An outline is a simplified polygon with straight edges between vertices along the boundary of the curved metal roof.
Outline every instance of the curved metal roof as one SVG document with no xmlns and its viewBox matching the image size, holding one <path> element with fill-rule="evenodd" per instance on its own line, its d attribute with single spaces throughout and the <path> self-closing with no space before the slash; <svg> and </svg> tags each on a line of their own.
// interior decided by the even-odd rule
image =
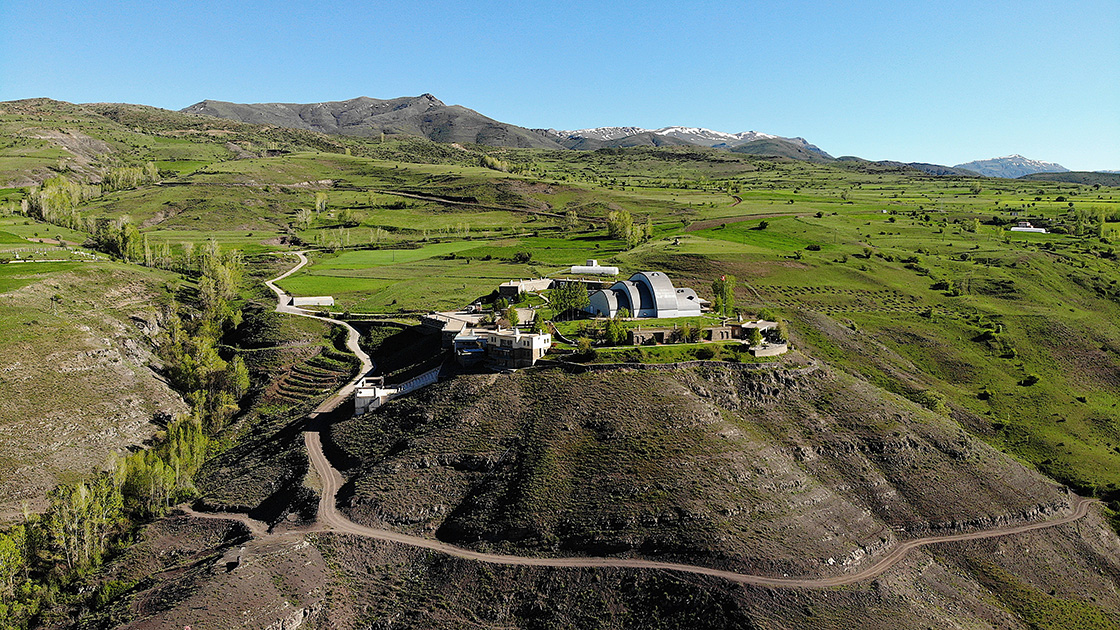
<svg viewBox="0 0 1120 630">
<path fill-rule="evenodd" d="M 611 290 L 615 292 L 619 297 L 618 302 L 619 308 L 625 308 L 630 311 L 631 316 L 638 316 L 640 311 L 643 307 L 640 291 L 635 283 L 628 281 L 620 281 L 611 286 Z"/>
<path fill-rule="evenodd" d="M 676 291 L 668 276 L 661 272 L 648 271 L 636 273 L 630 277 L 630 282 L 639 282 L 643 284 L 649 289 L 653 302 L 652 307 L 656 309 L 659 317 L 674 317 L 678 306 Z"/>
<path fill-rule="evenodd" d="M 607 317 L 613 317 L 619 309 L 617 294 L 614 290 L 599 290 L 591 295 L 589 301 L 589 306 L 598 313 Z"/>
</svg>

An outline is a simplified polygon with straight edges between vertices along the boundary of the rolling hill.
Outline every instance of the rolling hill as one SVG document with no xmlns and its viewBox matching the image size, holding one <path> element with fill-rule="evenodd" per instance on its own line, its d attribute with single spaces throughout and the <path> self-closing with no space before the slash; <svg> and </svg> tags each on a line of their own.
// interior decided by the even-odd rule
<svg viewBox="0 0 1120 630">
<path fill-rule="evenodd" d="M 815 162 L 832 162 L 834 158 L 815 147 L 803 141 L 799 142 L 782 138 L 770 138 L 751 141 L 731 148 L 731 152 L 749 155 L 782 157 Z"/>
<path fill-rule="evenodd" d="M 1110 186 L 1115 187 L 1120 186 L 1120 173 L 1110 172 L 1098 172 L 1069 171 L 1063 172 L 1032 173 L 1022 176 L 1018 179 L 1031 180 L 1052 181 L 1081 184 L 1091 186 Z"/>
</svg>

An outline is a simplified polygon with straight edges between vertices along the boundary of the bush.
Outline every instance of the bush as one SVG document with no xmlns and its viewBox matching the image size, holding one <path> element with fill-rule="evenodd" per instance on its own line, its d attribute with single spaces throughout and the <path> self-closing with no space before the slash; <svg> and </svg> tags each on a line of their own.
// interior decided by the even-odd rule
<svg viewBox="0 0 1120 630">
<path fill-rule="evenodd" d="M 715 352 L 710 346 L 704 346 L 696 349 L 695 354 L 696 358 L 702 360 L 707 360 L 711 359 L 715 356 Z"/>
<path fill-rule="evenodd" d="M 764 308 L 759 311 L 758 314 L 759 319 L 770 321 L 778 321 L 778 317 L 777 313 L 773 310 L 769 308 Z"/>
<path fill-rule="evenodd" d="M 924 390 L 917 393 L 913 398 L 914 401 L 930 410 L 943 415 L 948 414 L 948 408 L 946 404 L 944 395 L 934 390 Z"/>
<path fill-rule="evenodd" d="M 592 361 L 597 358 L 598 354 L 597 350 L 593 347 L 591 338 L 586 337 L 582 337 L 577 340 L 577 353 L 572 357 L 579 361 Z"/>
<path fill-rule="evenodd" d="M 1037 383 L 1041 380 L 1039 375 L 1032 373 L 1027 376 L 1022 380 L 1018 383 L 1022 386 L 1031 386 Z"/>
</svg>

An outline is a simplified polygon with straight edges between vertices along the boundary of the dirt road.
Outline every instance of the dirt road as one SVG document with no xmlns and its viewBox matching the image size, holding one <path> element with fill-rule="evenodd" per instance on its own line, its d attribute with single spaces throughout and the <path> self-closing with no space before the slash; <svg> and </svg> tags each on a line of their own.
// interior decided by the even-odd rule
<svg viewBox="0 0 1120 630">
<path fill-rule="evenodd" d="M 348 520 L 336 507 L 336 495 L 343 482 L 342 476 L 330 463 L 323 451 L 320 438 L 318 418 L 321 413 L 345 400 L 353 386 L 353 382 L 313 412 L 305 438 L 309 459 L 322 483 L 317 525 L 311 531 L 333 531 L 426 549 L 469 560 L 501 565 L 532 566 L 567 568 L 614 568 L 667 570 L 711 576 L 743 584 L 781 588 L 820 588 L 854 584 L 880 575 L 901 561 L 912 551 L 925 546 L 949 542 L 978 540 L 1019 534 L 1068 524 L 1083 518 L 1089 511 L 1092 501 L 1075 495 L 1070 513 L 1055 519 L 1013 526 L 1004 526 L 981 531 L 919 538 L 903 542 L 875 562 L 854 573 L 822 578 L 802 577 L 777 577 L 745 574 L 703 566 L 630 558 L 594 557 L 531 557 L 483 553 L 446 544 L 439 541 L 361 525 Z M 314 315 L 298 308 L 287 306 L 287 294 L 273 284 L 308 264 L 306 257 L 300 251 L 300 264 L 281 276 L 265 283 L 277 294 L 280 303 L 276 311 L 333 322 L 347 327 L 352 333 L 353 343 L 347 343 L 362 359 L 364 368 L 368 370 L 369 358 L 357 348 L 357 332 L 344 322 Z M 264 535 L 263 524 L 242 515 L 218 514 L 205 516 L 209 518 L 232 518 L 246 523 L 256 535 Z"/>
<path fill-rule="evenodd" d="M 301 262 L 283 274 L 271 280 L 264 281 L 266 285 L 276 294 L 278 302 L 276 312 L 306 317 L 343 326 L 348 332 L 346 344 L 349 350 L 355 354 L 361 362 L 361 367 L 357 376 L 332 396 L 319 405 L 311 414 L 312 420 L 322 414 L 331 412 L 339 405 L 348 399 L 362 377 L 373 370 L 373 363 L 369 355 L 362 350 L 359 345 L 360 335 L 358 331 L 349 324 L 340 320 L 320 316 L 301 308 L 291 305 L 291 297 L 282 289 L 275 284 L 299 270 L 309 263 L 304 251 L 294 252 Z"/>
</svg>

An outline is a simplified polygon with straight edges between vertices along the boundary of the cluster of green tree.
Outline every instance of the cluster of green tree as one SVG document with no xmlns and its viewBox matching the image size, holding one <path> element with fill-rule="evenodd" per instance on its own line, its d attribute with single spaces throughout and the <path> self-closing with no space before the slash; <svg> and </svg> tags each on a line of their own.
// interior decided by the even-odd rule
<svg viewBox="0 0 1120 630">
<path fill-rule="evenodd" d="M 621 345 L 625 343 L 628 337 L 627 328 L 623 322 L 631 316 L 630 312 L 624 308 L 616 312 L 616 316 L 605 321 L 603 325 L 602 336 L 606 343 L 613 346 Z"/>
<path fill-rule="evenodd" d="M 164 340 L 160 348 L 160 356 L 165 361 L 172 386 L 184 393 L 194 412 L 210 434 L 220 431 L 239 409 L 238 402 L 250 386 L 248 370 L 240 356 L 235 354 L 230 360 L 223 359 L 218 350 L 222 337 L 242 322 L 242 311 L 237 307 L 238 289 L 243 273 L 243 264 L 239 252 L 233 250 L 225 255 L 214 241 L 209 241 L 200 257 L 197 306 L 199 314 L 185 322 L 173 304 L 167 313 Z"/>
<path fill-rule="evenodd" d="M 83 575 L 100 564 L 139 524 L 196 495 L 193 477 L 217 444 L 213 437 L 239 409 L 238 402 L 249 387 L 249 372 L 239 355 L 224 360 L 216 349 L 223 334 L 241 323 L 241 312 L 236 303 L 243 267 L 238 252 L 222 253 L 221 248 L 211 240 L 198 257 L 198 301 L 187 319 L 173 303 L 166 314 L 165 333 L 158 350 L 167 367 L 170 382 L 191 402 L 191 412 L 171 421 L 151 448 L 113 461 L 107 472 L 98 473 L 90 480 L 60 485 L 49 494 L 49 508 L 42 514 L 26 514 L 22 522 L 0 533 L 0 630 L 23 629 L 47 621 L 46 617 L 73 605 L 86 604 L 91 597 L 72 588 Z M 94 602 L 105 600 L 105 593 L 93 593 Z"/>
<path fill-rule="evenodd" d="M 102 188 L 104 192 L 134 188 L 159 181 L 159 175 L 158 170 L 154 163 L 148 161 L 145 165 L 133 167 L 115 167 L 108 170 L 102 178 Z"/>
<path fill-rule="evenodd" d="M 194 242 L 184 242 L 176 249 L 167 241 L 153 245 L 150 241 L 148 235 L 140 233 L 127 214 L 116 219 L 101 217 L 85 219 L 85 231 L 91 236 L 87 244 L 98 250 L 127 262 L 140 264 L 149 267 L 171 270 L 190 275 L 198 275 L 203 272 L 202 265 L 213 257 L 204 252 L 196 257 Z M 215 241 L 210 241 L 203 247 L 212 248 L 216 246 Z"/>
<path fill-rule="evenodd" d="M 711 285 L 713 296 L 712 308 L 713 312 L 727 316 L 734 314 L 735 305 L 734 291 L 736 284 L 736 279 L 734 275 L 726 274 L 717 279 Z"/>
<path fill-rule="evenodd" d="M 612 238 L 625 241 L 628 248 L 632 249 L 642 243 L 649 241 L 653 235 L 653 228 L 651 220 L 648 216 L 643 224 L 635 224 L 632 216 L 626 209 L 608 212 L 608 235 Z"/>
<path fill-rule="evenodd" d="M 115 219 L 100 217 L 94 220 L 87 226 L 91 244 L 96 249 L 119 258 L 125 262 L 134 262 L 143 258 L 146 249 L 150 253 L 150 249 L 146 237 L 142 237 L 137 226 L 131 223 L 130 218 L 126 215 Z"/>
<path fill-rule="evenodd" d="M 703 334 L 703 328 L 699 326 L 695 326 L 687 322 L 683 322 L 670 333 L 668 340 L 673 343 L 696 343 L 701 341 Z"/>
<path fill-rule="evenodd" d="M 480 160 L 480 165 L 486 168 L 502 172 L 511 172 L 511 167 L 510 163 L 499 159 L 489 155 L 484 155 Z"/>
<path fill-rule="evenodd" d="M 168 507 L 197 494 L 192 479 L 209 452 L 211 442 L 194 416 L 186 416 L 172 422 L 154 447 L 112 462 L 110 470 L 99 473 L 90 480 L 60 485 L 48 494 L 49 506 L 43 514 L 25 513 L 23 521 L 0 533 L 0 630 L 23 629 L 47 620 L 41 617 L 61 609 L 60 605 L 81 603 L 87 596 L 67 588 L 78 578 L 97 566 L 123 544 L 123 539 L 144 519 L 164 513 Z"/>
<path fill-rule="evenodd" d="M 1114 217 L 1110 217 L 1107 211 L 1100 207 L 1091 207 L 1089 208 L 1078 208 L 1072 211 L 1072 234 L 1079 236 L 1092 236 L 1100 238 L 1107 238 L 1107 220 Z"/>
<path fill-rule="evenodd" d="M 39 186 L 32 187 L 21 202 L 21 210 L 23 214 L 35 217 L 52 224 L 80 230 L 86 227 L 77 208 L 81 203 L 101 195 L 102 187 L 73 182 L 61 174 L 44 180 Z"/>
<path fill-rule="evenodd" d="M 351 208 L 343 208 L 337 214 L 337 220 L 340 225 L 344 227 L 356 227 L 361 221 Z"/>
<path fill-rule="evenodd" d="M 574 318 L 589 305 L 589 296 L 588 292 L 581 283 L 574 282 L 562 284 L 550 292 L 549 299 L 554 318 L 560 320 Z"/>
</svg>

